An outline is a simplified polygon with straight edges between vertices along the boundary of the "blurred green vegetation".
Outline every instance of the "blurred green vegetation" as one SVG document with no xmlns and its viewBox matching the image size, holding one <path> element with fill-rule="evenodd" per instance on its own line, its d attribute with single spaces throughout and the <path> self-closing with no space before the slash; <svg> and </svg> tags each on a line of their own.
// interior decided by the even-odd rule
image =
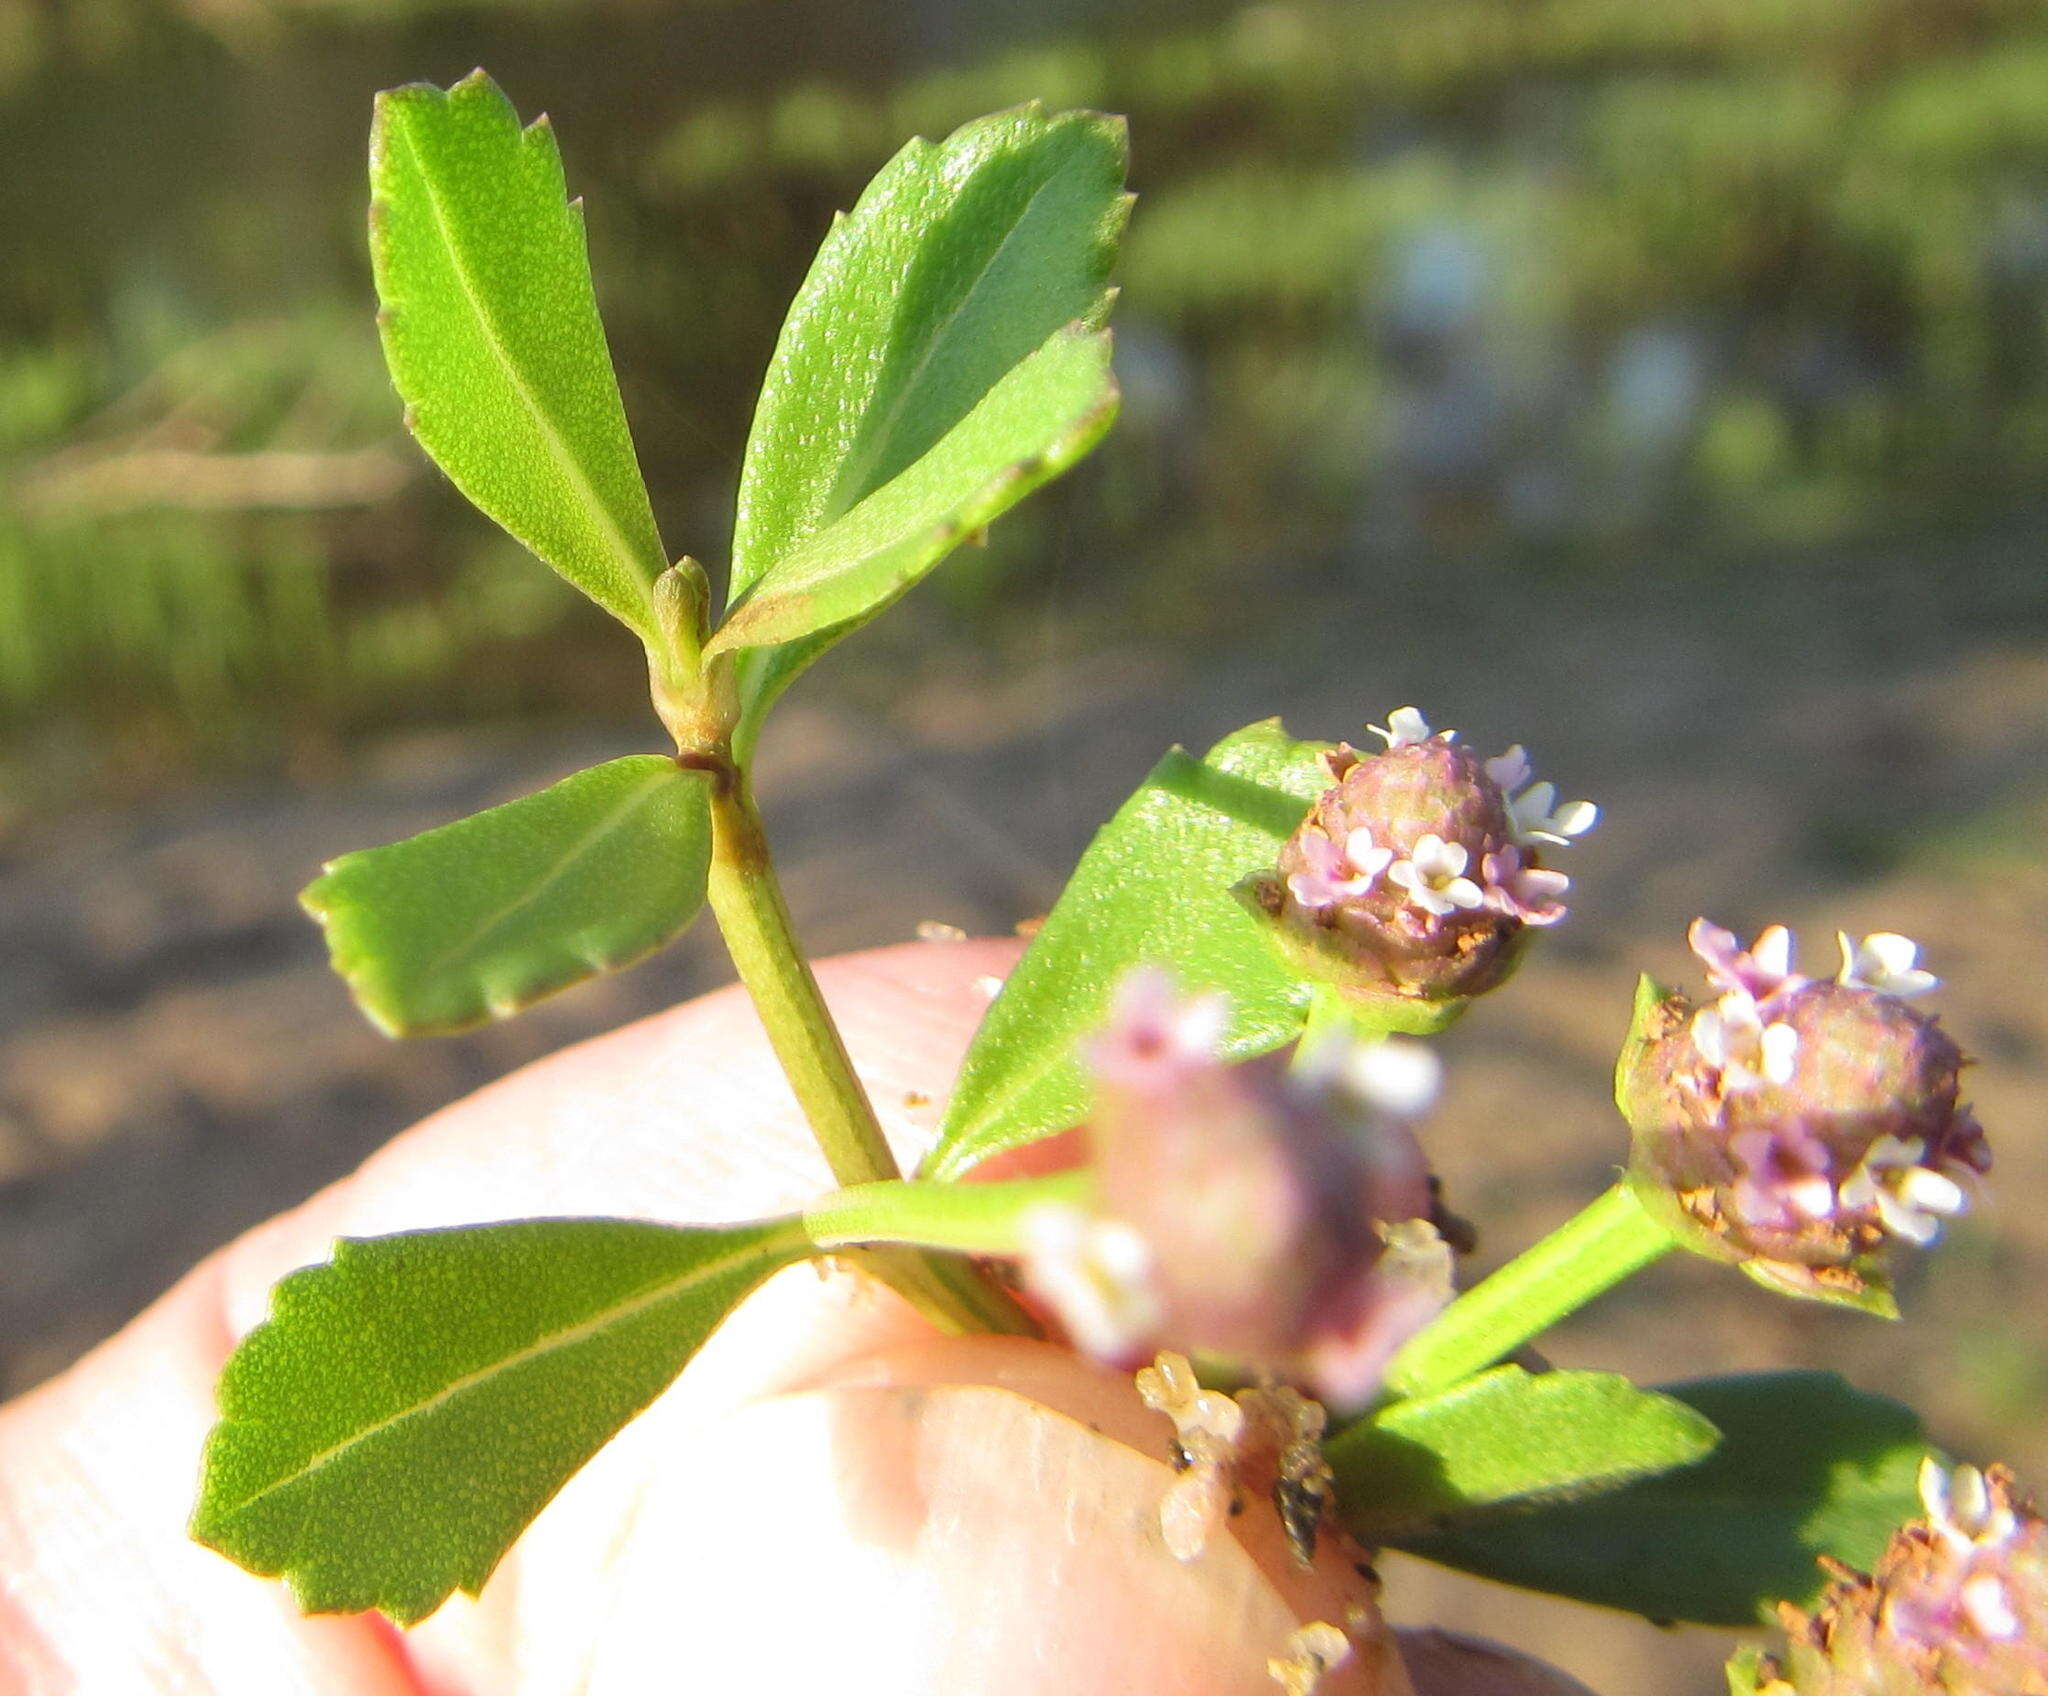
<svg viewBox="0 0 2048 1696">
<path fill-rule="evenodd" d="M 362 137 L 376 87 L 486 62 L 528 113 L 555 112 L 575 190 L 587 194 L 599 291 L 671 549 L 716 557 L 752 393 L 784 305 L 829 217 L 901 140 L 1028 97 L 1130 113 L 1142 201 L 1121 273 L 1125 423 L 1079 482 L 1005 523 L 990 550 L 951 565 L 905 630 L 998 643 L 1053 569 L 1072 613 L 1179 639 L 1245 630 L 1247 558 L 1313 577 L 1407 555 L 1496 569 L 1689 571 L 1726 548 L 1824 548 L 1903 525 L 1937 540 L 2029 504 L 2048 448 L 2048 7 L 2035 0 L 1277 0 L 1242 7 L 870 0 L 0 0 L 0 128 L 13 163 L 0 202 L 0 770 L 165 770 L 329 751 L 368 726 L 471 714 L 630 709 L 640 691 L 633 656 L 600 619 L 466 511 L 403 441 L 375 348 L 360 237 Z"/>
</svg>

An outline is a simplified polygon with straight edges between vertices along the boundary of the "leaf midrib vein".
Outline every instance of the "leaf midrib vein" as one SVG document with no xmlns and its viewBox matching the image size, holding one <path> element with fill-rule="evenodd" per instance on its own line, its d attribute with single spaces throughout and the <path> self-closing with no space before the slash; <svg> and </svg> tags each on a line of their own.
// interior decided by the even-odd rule
<svg viewBox="0 0 2048 1696">
<path fill-rule="evenodd" d="M 540 399 L 517 366 L 508 343 L 473 276 L 454 233 L 454 226 L 409 124 L 395 125 L 426 194 L 428 207 L 451 270 L 478 323 L 483 342 L 498 363 L 509 386 L 532 417 L 540 439 L 616 561 L 625 566 L 628 578 L 644 590 L 647 573 L 637 552 Z"/>
<path fill-rule="evenodd" d="M 994 274 L 1040 200 L 1063 171 L 1057 168 L 1041 181 L 1012 220 L 967 289 L 928 336 L 913 367 L 868 438 L 862 453 L 844 467 L 827 500 L 828 511 L 840 501 L 846 488 L 863 483 L 886 447 L 890 444 L 900 419 L 937 353 Z M 835 518 L 857 504 L 857 499 L 840 508 Z"/>
<path fill-rule="evenodd" d="M 840 504 L 845 490 L 867 476 L 893 432 L 940 344 L 947 339 L 964 311 L 973 302 L 1041 198 L 1064 173 L 1064 162 L 1034 189 L 968 287 L 930 334 L 916 363 L 872 431 L 863 431 L 864 445 L 857 456 L 844 465 L 803 537 L 787 541 L 774 559 L 765 564 L 746 587 L 749 597 L 787 559 L 858 504 L 857 499 Z"/>
<path fill-rule="evenodd" d="M 308 1478 L 351 1449 L 407 1421 L 427 1416 L 481 1383 L 562 1348 L 573 1347 L 611 1325 L 619 1323 L 759 1258 L 764 1268 L 803 1242 L 801 1224 L 790 1220 L 774 1235 L 761 1238 L 720 1258 L 698 1264 L 578 1323 L 546 1334 L 514 1352 L 455 1379 L 425 1399 L 351 1432 L 285 1475 L 244 1497 L 230 1512 L 240 1515 L 261 1501 Z"/>
</svg>

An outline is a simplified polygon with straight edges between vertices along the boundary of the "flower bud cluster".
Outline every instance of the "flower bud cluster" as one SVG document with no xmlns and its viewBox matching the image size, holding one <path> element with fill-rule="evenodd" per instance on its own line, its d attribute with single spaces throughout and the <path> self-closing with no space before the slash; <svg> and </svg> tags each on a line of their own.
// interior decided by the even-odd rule
<svg viewBox="0 0 2048 1696">
<path fill-rule="evenodd" d="M 1699 1007 L 1679 995 L 1657 996 L 1642 1007 L 1619 1071 L 1616 1090 L 1633 1130 L 1636 1191 L 1702 1248 L 1739 1261 L 1764 1281 L 1800 1294 L 1859 1299 L 1882 1282 L 1881 1254 L 1894 1242 L 1931 1243 L 1945 1219 L 1966 1209 L 1971 1185 L 1991 1164 L 1984 1133 L 1958 1096 L 1963 1055 L 1934 1018 L 1907 1003 L 1937 985 L 1908 939 L 1882 932 L 1857 945 L 1841 936 L 1843 965 L 1833 981 L 1815 981 L 1794 971 L 1792 933 L 1771 926 L 1745 951 L 1730 932 L 1701 919 L 1688 936 L 1719 996 Z"/>
<path fill-rule="evenodd" d="M 1562 846 L 1594 826 L 1598 809 L 1585 800 L 1560 804 L 1552 783 L 1532 782 L 1529 760 L 1520 745 L 1484 762 L 1447 731 L 1434 732 L 1416 708 L 1400 708 L 1375 730 L 1387 747 L 1367 754 L 1342 744 L 1322 757 L 1333 781 L 1282 850 L 1276 872 L 1249 889 L 1255 905 L 1276 922 L 1281 940 L 1321 972 L 1367 995 L 1377 992 L 1433 1004 L 1492 989 L 1511 972 L 1527 929 L 1560 921 L 1570 879 L 1540 863 L 1545 846 Z"/>
<path fill-rule="evenodd" d="M 1202 1352 L 1302 1377 L 1327 1399 L 1351 1406 L 1369 1400 L 1393 1351 L 1450 1299 L 1450 1252 L 1434 1230 L 1431 1180 L 1411 1123 L 1434 1095 L 1435 1061 L 1419 1043 L 1331 1044 L 1291 1071 L 1279 1055 L 1229 1067 L 1217 1055 L 1226 1009 L 1216 997 L 1181 1001 L 1163 973 L 1135 972 L 1120 988 L 1110 1022 L 1091 1047 L 1097 1095 L 1089 1126 L 1096 1206 L 1043 1206 L 1025 1220 L 1027 1286 L 1052 1308 L 1078 1347 L 1102 1360 L 1132 1366 L 1162 1347 Z"/>
<path fill-rule="evenodd" d="M 1782 1608 L 1789 1648 L 1781 1661 L 1765 1663 L 1756 1682 L 1761 1696 L 2036 1696 L 2048 1691 L 2048 1524 L 2021 1498 L 2007 1469 L 1959 1467 L 1950 1475 L 1931 1459 L 1923 1462 L 1920 1484 L 1925 1516 L 1898 1531 L 1869 1575 L 1843 1569 L 1811 1616 L 1788 1604 Z"/>
</svg>

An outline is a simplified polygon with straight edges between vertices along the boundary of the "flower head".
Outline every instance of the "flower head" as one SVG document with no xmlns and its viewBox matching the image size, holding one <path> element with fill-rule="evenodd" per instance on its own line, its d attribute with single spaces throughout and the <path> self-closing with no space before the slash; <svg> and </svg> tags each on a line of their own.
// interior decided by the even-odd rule
<svg viewBox="0 0 2048 1696">
<path fill-rule="evenodd" d="M 1094 1208 L 1049 1208 L 1026 1223 L 1025 1279 L 1087 1353 L 1125 1365 L 1163 1346 L 1208 1352 L 1300 1376 L 1347 1406 L 1371 1398 L 1386 1359 L 1450 1297 L 1450 1252 L 1435 1233 L 1430 1178 L 1411 1124 L 1435 1096 L 1436 1064 L 1417 1044 L 1328 1042 L 1291 1068 L 1277 1055 L 1233 1067 L 1191 1041 L 1222 1028 L 1203 1001 L 1177 999 L 1163 973 L 1135 972 L 1120 987 L 1109 1023 L 1089 1049 L 1097 1093 L 1089 1128 L 1097 1187 Z"/>
<path fill-rule="evenodd" d="M 1701 919 L 1689 935 L 1719 997 L 1703 1006 L 1660 992 L 1646 998 L 1619 1070 L 1619 1093 L 1635 1134 L 1636 1188 L 1700 1248 L 1739 1261 L 1760 1280 L 1795 1293 L 1851 1300 L 1883 1299 L 1883 1253 L 1896 1241 L 1924 1245 L 1968 1205 L 1971 1185 L 1990 1163 L 1982 1131 L 1958 1097 L 1963 1056 L 1936 1021 L 1860 971 L 1818 982 L 1795 972 L 1791 932 L 1774 925 L 1745 950 L 1732 934 Z M 1875 957 L 1887 985 L 1912 968 L 1918 950 L 1904 938 L 1886 937 Z"/>
<path fill-rule="evenodd" d="M 1541 864 L 1543 845 L 1561 845 L 1593 826 L 1598 810 L 1585 801 L 1559 805 L 1551 783 L 1530 784 L 1529 758 L 1519 746 L 1483 762 L 1450 731 L 1434 731 L 1418 710 L 1404 706 L 1373 730 L 1387 745 L 1373 754 L 1342 745 L 1323 756 L 1332 782 L 1283 848 L 1274 873 L 1250 881 L 1244 892 L 1290 960 L 1313 974 L 1336 981 L 1355 997 L 1386 1002 L 1396 1028 L 1425 1029 L 1442 1022 L 1440 1011 L 1501 982 L 1513 970 L 1527 931 L 1562 919 L 1569 878 Z"/>
<path fill-rule="evenodd" d="M 1788 1604 L 1780 1610 L 1789 1636 L 1786 1655 L 1759 1668 L 1758 1687 L 1769 1696 L 2023 1696 L 2048 1691 L 2048 1526 L 2019 1494 L 2011 1473 L 2002 1467 L 1944 1469 L 1930 1457 L 1922 1463 L 1920 1486 L 1924 1516 L 1896 1532 L 1869 1575 L 1842 1569 L 1811 1615 Z"/>
</svg>

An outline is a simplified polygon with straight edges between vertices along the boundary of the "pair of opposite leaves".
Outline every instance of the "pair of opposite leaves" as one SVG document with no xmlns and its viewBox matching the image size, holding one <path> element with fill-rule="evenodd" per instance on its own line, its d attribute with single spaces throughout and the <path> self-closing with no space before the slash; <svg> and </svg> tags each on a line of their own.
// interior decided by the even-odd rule
<svg viewBox="0 0 2048 1696">
<path fill-rule="evenodd" d="M 976 121 L 941 143 L 911 142 L 829 234 L 784 324 L 757 408 L 738 491 L 730 611 L 715 633 L 669 629 L 656 586 L 667 567 L 596 310 L 579 207 L 566 200 L 560 156 L 545 120 L 523 129 L 505 96 L 480 72 L 447 91 L 416 85 L 380 97 L 372 142 L 372 248 L 386 356 L 417 439 L 478 507 L 638 635 L 658 668 L 693 688 L 705 662 L 734 667 L 740 706 L 733 747 L 743 762 L 768 708 L 802 667 L 906 591 L 954 547 L 1092 448 L 1115 416 L 1106 283 L 1128 204 L 1122 123 L 1096 114 L 1021 109 Z M 392 847 L 344 856 L 305 895 L 368 1016 L 394 1034 L 453 1030 L 510 1012 L 583 977 L 623 965 L 678 935 L 703 904 L 710 835 L 708 779 L 657 755 L 593 767 L 540 794 Z"/>
</svg>

